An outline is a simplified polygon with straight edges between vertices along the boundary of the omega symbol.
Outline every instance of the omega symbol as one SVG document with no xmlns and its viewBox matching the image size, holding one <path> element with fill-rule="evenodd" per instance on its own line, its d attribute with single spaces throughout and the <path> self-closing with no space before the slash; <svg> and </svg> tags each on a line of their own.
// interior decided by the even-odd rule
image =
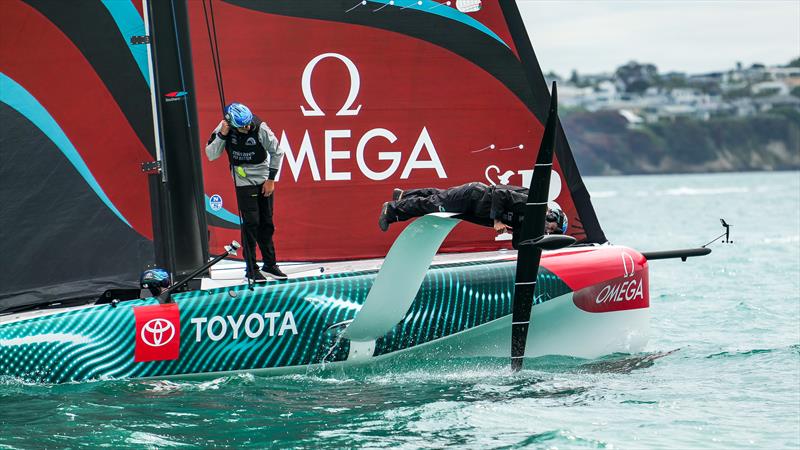
<svg viewBox="0 0 800 450">
<path fill-rule="evenodd" d="M 634 277 L 635 272 L 635 264 L 633 259 L 631 255 L 623 251 L 621 254 L 624 273 L 624 278 Z"/>
<path fill-rule="evenodd" d="M 338 116 L 351 116 L 358 115 L 362 105 L 358 105 L 355 109 L 351 109 L 358 95 L 360 88 L 360 75 L 357 68 L 352 60 L 343 55 L 335 53 L 324 53 L 313 58 L 306 66 L 302 75 L 301 84 L 304 97 L 310 109 L 306 109 L 302 104 L 300 108 L 304 116 L 325 116 L 325 113 L 320 109 L 313 96 L 311 85 L 311 78 L 316 65 L 322 60 L 326 58 L 334 58 L 340 60 L 347 67 L 350 77 L 350 90 L 347 98 L 344 104 L 336 114 Z"/>
</svg>

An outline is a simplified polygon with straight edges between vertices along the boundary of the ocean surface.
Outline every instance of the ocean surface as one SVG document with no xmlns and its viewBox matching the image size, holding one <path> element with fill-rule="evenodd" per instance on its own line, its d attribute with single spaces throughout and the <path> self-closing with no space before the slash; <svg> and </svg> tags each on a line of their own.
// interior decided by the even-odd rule
<svg viewBox="0 0 800 450">
<path fill-rule="evenodd" d="M 200 381 L 107 381 L 60 385 L 30 385 L 11 380 L 0 382 L 0 448 L 130 447 L 135 448 L 203 447 L 400 448 L 547 448 L 686 449 L 693 448 L 800 449 L 800 172 L 608 177 L 586 179 L 601 223 L 610 241 L 643 250 L 696 247 L 721 234 L 720 216 L 732 224 L 733 244 L 713 243 L 711 256 L 681 261 L 653 261 L 650 265 L 652 336 L 644 355 L 613 355 L 593 361 L 561 357 L 529 359 L 522 373 L 511 374 L 504 359 L 443 360 L 437 363 L 408 363 L 360 370 L 317 370 L 304 375 L 264 377 L 245 374 Z"/>
</svg>

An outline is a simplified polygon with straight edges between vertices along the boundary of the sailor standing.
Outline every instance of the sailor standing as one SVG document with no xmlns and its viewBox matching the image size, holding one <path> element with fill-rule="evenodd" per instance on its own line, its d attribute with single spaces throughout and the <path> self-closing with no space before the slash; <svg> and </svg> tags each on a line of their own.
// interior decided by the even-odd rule
<svg viewBox="0 0 800 450">
<path fill-rule="evenodd" d="M 226 150 L 235 184 L 237 199 L 242 221 L 241 230 L 245 247 L 246 276 L 257 282 L 266 282 L 265 275 L 275 279 L 288 278 L 277 265 L 273 240 L 274 229 L 273 216 L 275 181 L 283 156 L 276 137 L 270 128 L 241 103 L 231 103 L 224 108 L 224 118 L 214 130 L 208 141 L 205 151 L 209 160 L 214 161 Z M 259 271 L 255 255 L 256 243 L 259 247 L 263 261 L 263 267 Z"/>
</svg>

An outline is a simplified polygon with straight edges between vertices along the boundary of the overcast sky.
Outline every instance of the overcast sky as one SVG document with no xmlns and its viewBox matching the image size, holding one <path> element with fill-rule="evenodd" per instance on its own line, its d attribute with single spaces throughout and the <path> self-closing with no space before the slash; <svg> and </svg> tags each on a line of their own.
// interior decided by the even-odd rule
<svg viewBox="0 0 800 450">
<path fill-rule="evenodd" d="M 757 62 L 769 65 L 784 64 L 800 55 L 800 0 L 582 0 L 517 0 L 541 66 L 545 72 L 552 70 L 567 77 L 574 68 L 580 73 L 608 72 L 631 60 L 654 63 L 660 72 L 677 71 L 695 73 L 731 69 L 738 60 L 747 65 Z"/>
</svg>

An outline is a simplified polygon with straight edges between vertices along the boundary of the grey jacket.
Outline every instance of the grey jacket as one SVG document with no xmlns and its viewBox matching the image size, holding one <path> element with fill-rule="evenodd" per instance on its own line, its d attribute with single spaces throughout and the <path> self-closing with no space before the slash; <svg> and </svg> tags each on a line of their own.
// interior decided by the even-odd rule
<svg viewBox="0 0 800 450">
<path fill-rule="evenodd" d="M 258 131 L 258 139 L 267 151 L 268 157 L 265 161 L 259 164 L 245 164 L 238 166 L 239 170 L 232 169 L 232 175 L 234 178 L 236 186 L 260 185 L 267 180 L 274 180 L 280 167 L 283 156 L 283 151 L 278 144 L 278 140 L 272 130 L 267 126 L 266 122 L 262 122 Z M 217 136 L 224 122 L 222 120 L 213 131 L 214 139 L 206 146 L 205 151 L 209 161 L 213 161 L 220 157 L 225 150 L 225 141 Z M 230 132 L 236 132 L 233 128 Z M 244 173 L 244 177 L 240 172 Z"/>
</svg>

